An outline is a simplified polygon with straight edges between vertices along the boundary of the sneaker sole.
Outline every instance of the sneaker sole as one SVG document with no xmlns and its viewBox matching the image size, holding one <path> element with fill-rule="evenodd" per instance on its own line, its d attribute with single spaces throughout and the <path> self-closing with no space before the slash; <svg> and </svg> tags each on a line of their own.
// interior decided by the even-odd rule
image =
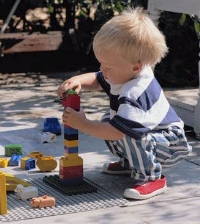
<svg viewBox="0 0 200 224">
<path fill-rule="evenodd" d="M 140 200 L 148 199 L 155 196 L 165 193 L 167 190 L 167 186 L 162 187 L 164 188 L 158 189 L 158 190 L 146 195 L 142 195 L 138 193 L 139 192 L 135 190 L 130 188 L 125 190 L 124 193 L 124 197 L 126 198 Z"/>
<path fill-rule="evenodd" d="M 131 174 L 132 172 L 132 170 L 126 170 L 118 171 L 114 171 L 108 170 L 107 166 L 104 164 L 103 168 L 103 172 L 107 174 L 119 175 L 122 174 Z"/>
</svg>

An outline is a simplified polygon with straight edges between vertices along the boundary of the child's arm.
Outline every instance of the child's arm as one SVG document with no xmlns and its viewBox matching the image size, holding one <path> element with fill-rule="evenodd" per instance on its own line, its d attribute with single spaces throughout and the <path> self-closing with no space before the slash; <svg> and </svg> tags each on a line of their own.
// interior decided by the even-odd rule
<svg viewBox="0 0 200 224">
<path fill-rule="evenodd" d="M 63 116 L 63 122 L 64 124 L 76 129 L 80 130 L 80 131 L 93 136 L 99 138 L 106 140 L 117 140 L 122 139 L 125 135 L 125 134 L 118 130 L 109 123 L 107 122 L 92 121 L 87 119 L 85 115 L 83 110 L 81 110 L 78 112 L 69 107 L 64 111 Z"/>
<path fill-rule="evenodd" d="M 96 75 L 95 73 L 87 73 L 83 74 L 80 75 L 76 76 L 75 76 L 63 82 L 59 88 L 58 87 L 57 93 L 58 97 L 62 97 L 65 92 L 69 89 L 73 89 L 78 93 L 79 93 L 81 89 L 96 90 L 101 89 L 101 88 L 97 80 Z"/>
</svg>

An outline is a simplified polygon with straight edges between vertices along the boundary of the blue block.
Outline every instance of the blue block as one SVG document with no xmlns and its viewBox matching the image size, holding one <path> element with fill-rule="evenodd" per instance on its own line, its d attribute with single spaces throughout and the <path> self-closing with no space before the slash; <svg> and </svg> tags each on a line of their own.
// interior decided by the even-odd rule
<svg viewBox="0 0 200 224">
<path fill-rule="evenodd" d="M 78 135 L 78 129 L 76 129 L 69 127 L 64 126 L 64 134 L 69 135 Z"/>
<path fill-rule="evenodd" d="M 9 166 L 19 166 L 22 155 L 14 154 L 13 154 L 10 159 L 9 162 Z"/>
<path fill-rule="evenodd" d="M 44 123 L 44 132 L 50 132 L 54 134 L 59 135 L 61 134 L 61 126 L 57 118 L 46 118 L 45 122 Z"/>
<path fill-rule="evenodd" d="M 25 162 L 25 170 L 28 170 L 33 169 L 37 166 L 36 165 L 35 159 L 31 158 L 29 160 L 28 158 Z"/>
<path fill-rule="evenodd" d="M 70 154 L 73 153 L 78 153 L 78 147 L 73 147 L 67 148 L 69 147 L 64 146 L 64 151 L 65 149 L 66 153 Z"/>
</svg>

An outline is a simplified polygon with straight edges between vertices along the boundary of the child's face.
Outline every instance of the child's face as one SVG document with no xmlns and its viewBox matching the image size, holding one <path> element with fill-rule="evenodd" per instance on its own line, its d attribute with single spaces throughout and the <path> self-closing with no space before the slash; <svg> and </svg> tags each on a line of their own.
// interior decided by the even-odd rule
<svg viewBox="0 0 200 224">
<path fill-rule="evenodd" d="M 100 69 L 102 72 L 104 77 L 110 81 L 111 83 L 118 84 L 123 84 L 131 80 L 139 73 L 141 69 L 141 63 L 131 64 L 118 55 L 108 51 L 105 51 L 100 54 L 97 54 L 96 57 L 97 59 L 100 63 Z"/>
</svg>

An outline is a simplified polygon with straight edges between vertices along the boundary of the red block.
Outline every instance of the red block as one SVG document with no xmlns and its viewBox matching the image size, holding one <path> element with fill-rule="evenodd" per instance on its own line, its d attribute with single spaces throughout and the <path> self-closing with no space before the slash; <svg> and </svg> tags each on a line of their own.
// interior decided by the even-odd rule
<svg viewBox="0 0 200 224">
<path fill-rule="evenodd" d="M 80 110 L 80 96 L 77 94 L 73 95 L 67 95 L 66 98 L 62 100 L 62 105 L 64 108 L 69 107 L 70 107 L 76 110 Z"/>
<path fill-rule="evenodd" d="M 66 167 L 60 166 L 60 168 L 59 175 L 60 179 L 64 180 L 73 179 L 78 179 L 83 178 L 83 166 L 74 166 Z"/>
</svg>

